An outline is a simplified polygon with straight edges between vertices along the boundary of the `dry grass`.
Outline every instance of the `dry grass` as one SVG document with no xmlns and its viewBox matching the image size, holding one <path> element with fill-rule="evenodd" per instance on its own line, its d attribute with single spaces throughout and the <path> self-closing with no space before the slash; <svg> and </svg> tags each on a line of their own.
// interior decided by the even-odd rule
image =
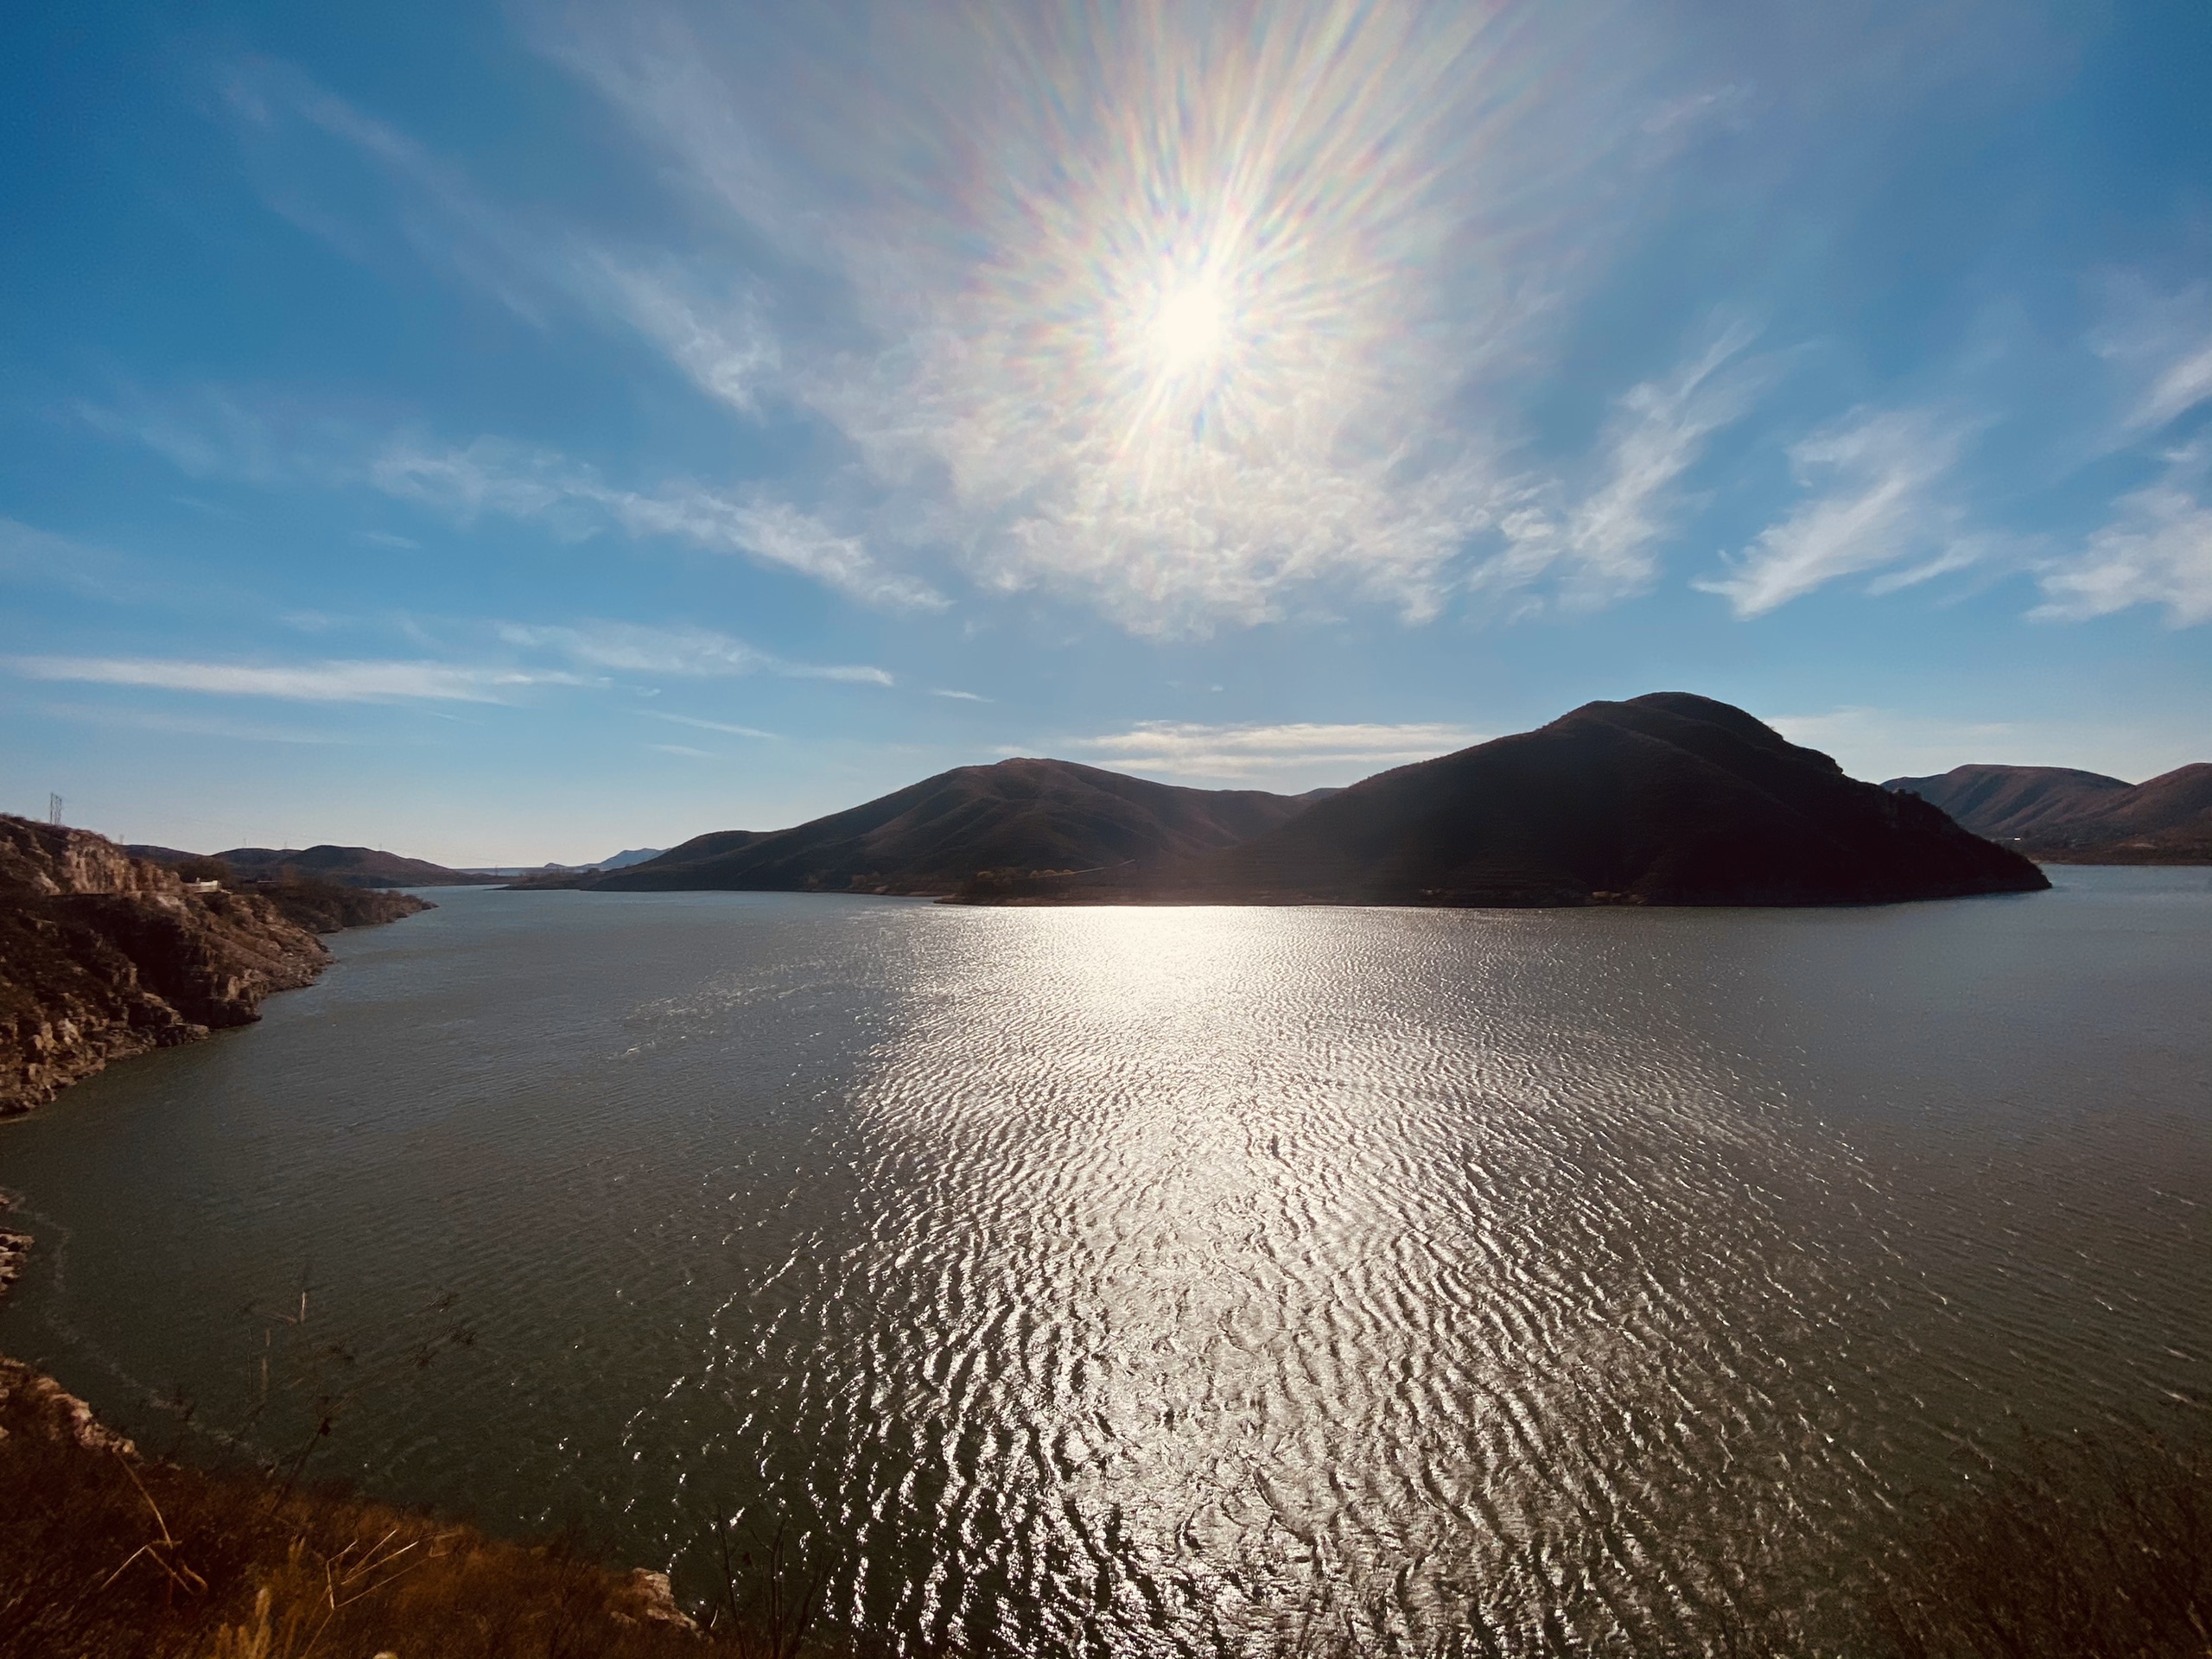
<svg viewBox="0 0 2212 1659">
<path fill-rule="evenodd" d="M 636 1576 L 613 1570 L 573 1538 L 527 1546 L 330 1490 L 306 1489 L 259 1471 L 213 1471 L 81 1444 L 51 1412 L 19 1393 L 0 1406 L 0 1656 L 11 1659 L 359 1659 L 380 1653 L 456 1659 L 789 1659 L 827 1646 L 816 1627 L 820 1586 L 785 1571 L 781 1546 L 748 1588 L 734 1554 L 731 1581 L 715 1587 L 711 1631 L 693 1631 Z"/>
</svg>

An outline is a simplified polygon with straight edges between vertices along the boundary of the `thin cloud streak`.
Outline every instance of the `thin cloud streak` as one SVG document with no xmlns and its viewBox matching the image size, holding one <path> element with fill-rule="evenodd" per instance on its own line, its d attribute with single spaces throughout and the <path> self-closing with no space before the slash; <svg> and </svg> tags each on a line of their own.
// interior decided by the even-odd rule
<svg viewBox="0 0 2212 1659">
<path fill-rule="evenodd" d="M 1261 777 L 1294 769 L 1307 772 L 1322 770 L 1351 778 L 1446 753 L 1484 741 L 1485 735 L 1450 723 L 1211 725 L 1182 722 L 1141 722 L 1125 732 L 1077 740 L 1072 747 L 1121 766 L 1179 776 L 1230 779 Z"/>
<path fill-rule="evenodd" d="M 346 745 L 351 740 L 329 734 L 166 713 L 162 711 L 51 702 L 42 705 L 43 712 L 60 718 L 99 725 L 181 735 L 210 737 L 235 741 L 315 747 Z"/>
<path fill-rule="evenodd" d="M 0 658 L 0 664 L 27 678 L 314 702 L 395 702 L 422 700 L 493 703 L 509 701 L 512 691 L 541 685 L 582 685 L 591 682 L 569 673 L 496 668 L 461 667 L 427 662 L 340 660 L 283 666 L 266 666 L 168 659 L 31 656 Z"/>
<path fill-rule="evenodd" d="M 394 443 L 373 460 L 369 479 L 386 493 L 449 512 L 465 523 L 486 512 L 519 520 L 547 523 L 558 534 L 582 540 L 610 522 L 632 534 L 677 537 L 710 551 L 742 554 L 799 572 L 864 601 L 895 608 L 942 609 L 948 601 L 925 583 L 884 569 L 859 537 L 836 533 L 820 520 L 759 490 L 732 493 L 697 485 L 676 485 L 654 493 L 608 486 L 594 472 L 554 453 L 482 438 L 464 448 L 434 448 L 409 443 Z"/>
<path fill-rule="evenodd" d="M 95 431 L 141 444 L 192 476 L 220 476 L 264 487 L 370 488 L 468 525 L 486 514 L 545 526 L 559 539 L 582 542 L 612 528 L 637 538 L 664 537 L 794 571 L 870 605 L 907 610 L 943 610 L 949 601 L 925 582 L 887 569 L 861 537 L 844 533 L 759 486 L 731 491 L 681 480 L 644 491 L 610 486 L 595 469 L 553 450 L 486 436 L 459 446 L 403 436 L 374 441 L 349 428 L 218 388 L 205 388 L 166 405 L 136 395 L 114 406 L 79 403 L 73 413 Z M 365 531 L 364 538 L 401 548 L 416 543 L 386 531 Z"/>
<path fill-rule="evenodd" d="M 2139 278 L 2127 276 L 2112 283 L 2107 321 L 2091 336 L 2091 347 L 2116 367 L 2132 386 L 2133 402 L 2122 419 L 2122 433 L 2133 436 L 2155 432 L 2212 397 L 2212 284 L 2199 283 L 2171 295 L 2158 295 Z"/>
<path fill-rule="evenodd" d="M 746 726 L 658 711 L 641 711 L 649 717 L 688 727 L 758 740 L 780 741 L 778 734 Z"/>
<path fill-rule="evenodd" d="M 522 647 L 552 650 L 586 665 L 633 672 L 694 677 L 714 677 L 765 673 L 784 677 L 891 687 L 895 678 L 885 670 L 867 665 L 811 664 L 789 661 L 727 635 L 699 627 L 664 628 L 619 622 L 594 621 L 579 626 L 541 626 L 501 621 L 494 628 L 504 642 Z"/>
<path fill-rule="evenodd" d="M 2117 500 L 2113 519 L 2091 535 L 2083 551 L 2039 577 L 2046 601 L 2030 613 L 2037 620 L 2076 621 L 2107 615 L 2140 605 L 2164 607 L 2170 626 L 2183 627 L 2212 621 L 2212 505 L 2206 502 L 2208 475 L 2212 475 L 2212 439 L 2171 454 L 2163 478 Z"/>
<path fill-rule="evenodd" d="M 1741 418 L 1775 377 L 1770 363 L 1740 360 L 1755 332 L 1736 322 L 1667 378 L 1639 384 L 1618 399 L 1601 437 L 1596 471 L 1600 480 L 1582 499 L 1565 506 L 1552 499 L 1566 493 L 1558 480 L 1536 486 L 1499 520 L 1507 549 L 1472 572 L 1468 585 L 1478 589 L 1517 589 L 1554 570 L 1560 572 L 1563 602 L 1576 608 L 1599 606 L 1644 591 L 1657 579 L 1659 550 L 1673 537 L 1682 505 L 1680 480 L 1702 457 L 1713 435 Z"/>
<path fill-rule="evenodd" d="M 2138 781 L 2202 758 L 2204 733 L 2201 721 L 2187 716 L 2162 721 L 1945 717 L 1876 706 L 1851 706 L 1815 714 L 1764 716 L 1789 741 L 1830 753 L 1851 776 L 1878 783 L 1894 777 L 1937 775 L 1965 764 L 2069 766 Z"/>
<path fill-rule="evenodd" d="M 1738 618 L 1755 618 L 1840 578 L 1882 569 L 1937 547 L 1936 559 L 1921 566 L 1911 579 L 1921 580 L 1957 565 L 1970 545 L 1957 535 L 1955 514 L 1936 492 L 1964 447 L 1965 429 L 1923 411 L 1889 411 L 1864 416 L 1803 441 L 1790 449 L 1791 469 L 1802 486 L 1822 488 L 1784 518 L 1767 527 L 1721 576 L 1700 579 L 1693 586 L 1726 598 Z"/>
</svg>

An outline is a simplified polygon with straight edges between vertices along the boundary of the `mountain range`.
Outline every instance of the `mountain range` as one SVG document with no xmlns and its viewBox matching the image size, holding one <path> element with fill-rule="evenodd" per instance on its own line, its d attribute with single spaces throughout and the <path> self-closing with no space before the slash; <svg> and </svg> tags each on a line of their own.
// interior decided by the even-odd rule
<svg viewBox="0 0 2212 1659">
<path fill-rule="evenodd" d="M 594 866 L 518 871 L 459 870 L 365 848 L 236 849 L 214 855 L 245 882 L 323 880 L 357 889 L 450 886 L 507 876 L 513 888 L 861 892 L 1003 902 L 1313 902 L 1460 905 L 1847 903 L 2031 888 L 2044 883 L 2025 856 L 2047 861 L 2212 862 L 2212 765 L 2187 766 L 2143 784 L 2063 768 L 1965 766 L 1936 778 L 1897 778 L 1880 786 L 1848 779 L 1828 757 L 1794 745 L 1739 709 L 1685 693 L 1662 693 L 1579 708 L 1546 727 L 1383 773 L 1350 788 L 1296 794 L 1173 786 L 1058 760 L 1029 758 L 956 768 L 873 801 L 784 830 L 710 831 L 667 850 L 629 849 Z M 160 847 L 129 851 L 175 868 L 194 856 Z"/>
<path fill-rule="evenodd" d="M 2029 860 L 1967 832 L 1926 801 L 1851 779 L 1826 755 L 1793 745 L 1739 709 L 1686 693 L 1583 706 L 1545 728 L 1381 774 L 1348 789 L 1297 796 L 1173 787 L 1057 760 L 1020 760 L 953 770 L 862 805 L 784 830 L 711 832 L 625 871 L 550 873 L 513 886 L 624 891 L 697 889 L 896 893 L 1014 903 L 1198 902 L 1491 905 L 1860 903 L 2042 888 L 2049 884 Z"/>
<path fill-rule="evenodd" d="M 1211 791 L 1164 785 L 1059 760 L 1017 759 L 950 771 L 859 806 L 779 831 L 727 830 L 700 836 L 642 863 L 613 871 L 554 873 L 517 880 L 515 887 L 587 887 L 597 890 L 835 891 L 949 895 L 983 872 L 1082 871 L 1184 856 L 1232 845 L 1286 822 L 1329 791 L 1293 797 L 1254 791 Z"/>
<path fill-rule="evenodd" d="M 1945 810 L 1966 828 L 2048 862 L 2212 863 L 2212 763 L 2183 766 L 2136 785 L 2103 774 L 2060 768 L 1967 764 L 1939 776 L 1891 779 L 1884 787 L 1915 794 Z"/>
<path fill-rule="evenodd" d="M 1624 702 L 1587 703 L 1542 728 L 1379 774 L 1320 802 L 1271 830 L 1221 851 L 1096 875 L 976 882 L 968 897 L 1018 902 L 1334 903 L 1503 906 L 1612 904 L 1779 906 L 1867 903 L 2040 889 L 2050 884 L 2031 861 L 1967 832 L 1925 801 L 1847 778 L 1827 755 L 1794 745 L 1740 709 L 1691 694 L 1658 693 Z"/>
<path fill-rule="evenodd" d="M 325 843 L 302 849 L 236 848 L 207 855 L 150 844 L 131 844 L 125 850 L 132 855 L 173 868 L 213 860 L 226 866 L 233 876 L 243 881 L 315 881 L 354 889 L 383 889 L 484 884 L 488 880 L 542 872 L 521 868 L 456 869 L 369 848 Z M 658 857 L 661 849 L 628 849 L 593 867 L 543 866 L 544 872 L 561 872 L 573 868 L 607 870 L 624 868 Z"/>
</svg>

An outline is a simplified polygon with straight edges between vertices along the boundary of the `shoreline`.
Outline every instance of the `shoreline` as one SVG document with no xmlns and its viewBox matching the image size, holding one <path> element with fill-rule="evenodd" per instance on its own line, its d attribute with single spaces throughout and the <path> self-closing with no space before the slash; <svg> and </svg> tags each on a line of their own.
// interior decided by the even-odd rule
<svg viewBox="0 0 2212 1659">
<path fill-rule="evenodd" d="M 67 1088 L 120 1061 L 255 1022 L 268 996 L 315 983 L 334 958 L 320 936 L 352 927 L 391 923 L 435 906 L 402 891 L 347 889 L 321 882 L 244 882 L 210 890 L 91 832 L 0 815 L 0 1120 L 48 1104 Z"/>
</svg>

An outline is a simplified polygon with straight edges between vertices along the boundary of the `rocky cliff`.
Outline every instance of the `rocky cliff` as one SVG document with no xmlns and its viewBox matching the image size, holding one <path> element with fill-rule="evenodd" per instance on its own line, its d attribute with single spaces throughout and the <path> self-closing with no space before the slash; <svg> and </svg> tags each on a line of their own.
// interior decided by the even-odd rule
<svg viewBox="0 0 2212 1659">
<path fill-rule="evenodd" d="M 191 891 L 175 872 L 137 858 L 100 836 L 0 815 L 0 1116 L 30 1109 L 114 1060 L 206 1037 L 214 1029 L 251 1023 L 267 995 L 309 984 L 327 963 L 328 953 L 310 929 L 343 925 L 345 905 L 322 905 L 312 893 Z M 385 901 L 384 920 L 425 906 L 403 895 L 376 895 Z"/>
</svg>

